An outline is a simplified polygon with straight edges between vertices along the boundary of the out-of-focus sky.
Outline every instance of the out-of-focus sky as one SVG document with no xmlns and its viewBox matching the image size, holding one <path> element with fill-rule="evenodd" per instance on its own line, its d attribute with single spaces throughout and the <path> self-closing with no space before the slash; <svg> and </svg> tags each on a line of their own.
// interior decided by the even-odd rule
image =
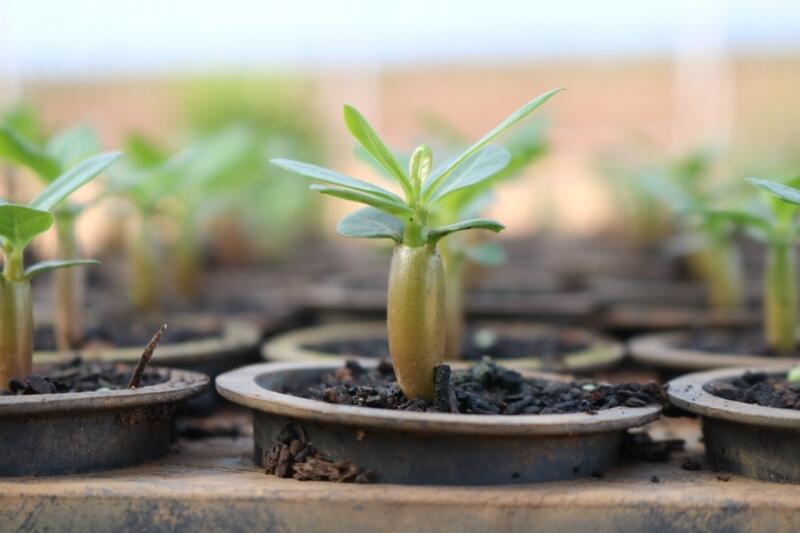
<svg viewBox="0 0 800 533">
<path fill-rule="evenodd" d="M 363 0 L 0 0 L 0 76 L 14 78 L 49 78 L 267 67 L 288 69 L 328 67 L 467 62 L 508 62 L 576 57 L 646 57 L 670 55 L 688 47 L 700 51 L 706 46 L 740 52 L 800 52 L 800 3 L 796 0 L 688 0 L 662 1 L 622 0 L 564 0 L 554 1 L 518 0 L 405 0 L 401 2 Z"/>
</svg>

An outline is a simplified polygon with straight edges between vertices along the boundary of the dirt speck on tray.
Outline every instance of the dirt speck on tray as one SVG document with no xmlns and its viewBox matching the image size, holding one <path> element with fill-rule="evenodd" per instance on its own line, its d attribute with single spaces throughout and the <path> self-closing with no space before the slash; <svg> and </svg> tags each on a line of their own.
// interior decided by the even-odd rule
<svg viewBox="0 0 800 533">
<path fill-rule="evenodd" d="M 420 398 L 409 399 L 404 396 L 397 384 L 391 364 L 383 360 L 375 369 L 366 369 L 354 361 L 347 361 L 345 366 L 321 377 L 319 382 L 286 391 L 293 395 L 336 404 L 388 409 L 425 412 L 446 412 L 467 414 L 516 415 L 578 413 L 593 414 L 601 410 L 624 406 L 632 408 L 663 404 L 667 401 L 663 389 L 657 384 L 624 383 L 611 385 L 588 382 L 566 382 L 535 378 L 525 378 L 518 372 L 501 367 L 487 357 L 467 370 L 445 371 L 443 366 L 436 369 L 436 402 L 431 404 Z"/>
<path fill-rule="evenodd" d="M 715 381 L 705 385 L 704 389 L 708 392 L 723 399 L 769 407 L 800 410 L 800 384 L 792 384 L 787 381 L 784 376 L 776 376 L 761 372 L 754 373 L 748 372 L 732 380 Z"/>
<path fill-rule="evenodd" d="M 69 362 L 44 369 L 42 374 L 32 374 L 22 379 L 13 379 L 9 380 L 10 395 L 21 395 L 50 394 L 78 392 L 91 392 L 106 389 L 111 390 L 126 389 L 134 369 L 132 365 L 128 364 L 93 361 L 84 361 L 77 358 Z M 143 372 L 139 387 L 150 386 L 165 382 L 170 378 L 166 372 L 156 369 L 147 369 Z"/>
</svg>

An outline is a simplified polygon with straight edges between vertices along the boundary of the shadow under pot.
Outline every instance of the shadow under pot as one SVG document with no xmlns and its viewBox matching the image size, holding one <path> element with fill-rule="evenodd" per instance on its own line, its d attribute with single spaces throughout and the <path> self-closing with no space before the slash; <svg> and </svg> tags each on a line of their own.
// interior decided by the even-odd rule
<svg viewBox="0 0 800 533">
<path fill-rule="evenodd" d="M 341 362 L 269 363 L 249 366 L 221 375 L 216 387 L 225 398 L 253 409 L 255 461 L 269 469 L 278 453 L 280 466 L 285 452 L 287 462 L 296 449 L 303 450 L 300 440 L 314 444 L 314 449 L 331 461 L 354 465 L 372 480 L 384 483 L 442 485 L 516 484 L 578 478 L 602 472 L 616 463 L 625 430 L 648 423 L 658 417 L 661 405 L 617 406 L 587 414 L 583 411 L 564 414 L 468 414 L 417 411 L 335 404 L 299 396 L 299 392 L 320 384 L 332 375 L 340 376 L 343 369 Z M 377 361 L 359 367 L 362 371 L 382 372 Z M 561 383 L 559 377 L 538 375 L 551 384 Z M 304 470 L 295 463 L 287 466 L 302 474 Z M 525 379 L 536 379 L 537 375 L 526 373 Z M 295 462 L 304 460 L 296 455 Z"/>
<path fill-rule="evenodd" d="M 657 333 L 636 337 L 629 342 L 630 357 L 636 362 L 655 368 L 665 380 L 680 376 L 690 372 L 735 367 L 767 365 L 777 363 L 800 365 L 800 357 L 789 358 L 776 356 L 766 347 L 761 330 L 745 329 L 698 329 L 698 330 Z"/>
<path fill-rule="evenodd" d="M 464 362 L 481 360 L 486 355 L 502 366 L 517 370 L 539 370 L 583 374 L 609 369 L 624 359 L 624 347 L 617 342 L 584 329 L 522 322 L 499 323 L 493 322 L 468 324 L 464 340 Z M 353 359 L 363 361 L 388 360 L 390 356 L 385 322 L 357 322 L 344 324 L 334 324 L 294 330 L 274 337 L 263 344 L 261 352 L 264 360 L 284 362 L 324 361 Z"/>
<path fill-rule="evenodd" d="M 593 307 L 593 301 L 588 292 L 563 289 L 561 284 L 553 275 L 520 270 L 501 274 L 493 272 L 483 285 L 465 293 L 465 311 L 471 318 L 482 319 L 520 318 L 552 322 L 581 324 L 589 321 Z M 366 275 L 357 272 L 335 276 L 306 288 L 302 300 L 302 306 L 319 322 L 337 322 L 386 318 L 388 269 L 382 269 L 378 275 Z"/>
<path fill-rule="evenodd" d="M 671 403 L 701 417 L 706 458 L 716 468 L 761 480 L 788 483 L 800 483 L 800 387 L 786 384 L 785 377 L 791 365 L 784 364 L 722 369 L 686 375 L 669 382 L 667 391 Z"/>
<path fill-rule="evenodd" d="M 63 475 L 105 470 L 134 465 L 163 456 L 168 452 L 173 439 L 176 414 L 184 402 L 208 390 L 209 378 L 200 373 L 154 367 L 145 370 L 150 383 L 134 389 L 126 388 L 127 381 L 133 370 L 131 365 L 106 365 L 106 372 L 98 372 L 96 363 L 87 370 L 79 370 L 84 365 L 63 365 L 51 374 L 53 382 L 36 377 L 25 394 L 0 396 L 0 477 Z M 53 392 L 56 382 L 61 386 L 71 379 L 78 385 L 65 390 L 78 390 L 83 392 Z M 100 381 L 88 385 L 76 372 L 82 372 L 87 379 L 93 377 Z M 105 380 L 114 380 L 113 376 L 125 378 L 114 385 Z M 41 387 L 51 387 L 46 392 Z"/>
<path fill-rule="evenodd" d="M 226 319 L 206 314 L 184 314 L 171 317 L 166 321 L 169 327 L 163 336 L 153 358 L 153 364 L 203 373 L 213 378 L 225 371 L 257 361 L 261 332 L 258 325 L 246 320 Z M 89 327 L 88 340 L 83 348 L 67 351 L 55 351 L 51 325 L 37 326 L 35 342 L 34 365 L 38 367 L 62 364 L 78 357 L 85 361 L 103 361 L 136 364 L 152 336 L 161 324 L 154 321 L 141 321 L 128 323 L 120 322 L 113 326 Z M 212 388 L 207 393 L 188 402 L 187 406 L 190 411 L 200 414 L 209 414 L 218 404 L 220 400 Z"/>
</svg>

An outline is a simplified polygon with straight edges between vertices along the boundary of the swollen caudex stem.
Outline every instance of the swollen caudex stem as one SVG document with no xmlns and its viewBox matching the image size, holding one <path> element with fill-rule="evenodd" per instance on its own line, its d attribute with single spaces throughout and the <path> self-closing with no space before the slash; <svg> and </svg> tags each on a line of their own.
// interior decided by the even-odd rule
<svg viewBox="0 0 800 533">
<path fill-rule="evenodd" d="M 128 245 L 129 274 L 130 280 L 128 288 L 130 301 L 136 309 L 145 312 L 156 312 L 160 306 L 160 275 L 158 257 L 158 247 L 146 217 L 142 215 L 137 222 L 130 225 L 127 241 Z"/>
<path fill-rule="evenodd" d="M 688 258 L 689 264 L 696 277 L 702 280 L 708 293 L 708 298 L 712 309 L 722 312 L 734 311 L 743 307 L 745 303 L 745 278 L 740 251 L 730 238 L 708 238 L 703 248 L 692 253 Z"/>
<path fill-rule="evenodd" d="M 776 240 L 769 244 L 765 277 L 765 295 L 764 299 L 765 325 L 765 336 L 767 344 L 780 355 L 793 355 L 796 350 L 796 327 L 798 315 L 798 302 L 796 280 L 797 273 L 794 246 L 786 240 Z"/>
<path fill-rule="evenodd" d="M 411 158 L 408 171 L 404 170 L 363 116 L 352 107 L 345 106 L 344 117 L 348 129 L 367 152 L 400 186 L 404 197 L 370 183 L 310 164 L 275 158 L 273 163 L 289 171 L 318 182 L 311 189 L 333 197 L 361 203 L 368 206 L 352 213 L 339 222 L 336 229 L 342 236 L 358 238 L 389 238 L 395 242 L 390 271 L 387 307 L 387 326 L 391 356 L 400 387 L 407 398 L 432 399 L 434 392 L 433 369 L 444 361 L 446 341 L 446 292 L 443 260 L 437 248 L 439 241 L 452 233 L 472 229 L 483 229 L 497 232 L 503 229 L 502 225 L 490 219 L 472 218 L 436 227 L 432 226 L 429 216 L 437 203 L 459 191 L 476 190 L 510 163 L 510 155 L 503 149 L 488 143 L 543 104 L 561 89 L 556 89 L 538 97 L 521 107 L 456 158 L 434 169 L 432 152 L 425 144 L 417 148 Z"/>
<path fill-rule="evenodd" d="M 10 379 L 27 376 L 31 371 L 33 347 L 33 320 L 31 286 L 28 276 L 25 275 L 21 252 L 14 250 L 10 244 L 6 243 L 4 250 L 5 261 L 2 279 L 0 279 L 0 391 L 7 390 Z"/>
</svg>

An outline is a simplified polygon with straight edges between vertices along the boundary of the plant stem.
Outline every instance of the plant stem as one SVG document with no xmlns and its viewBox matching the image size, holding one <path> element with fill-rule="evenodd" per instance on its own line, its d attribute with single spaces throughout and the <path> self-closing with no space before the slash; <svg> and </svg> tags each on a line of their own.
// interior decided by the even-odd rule
<svg viewBox="0 0 800 533">
<path fill-rule="evenodd" d="M 85 306 L 86 282 L 86 273 L 84 269 L 75 268 L 57 270 L 54 274 L 55 290 L 55 327 L 56 345 L 59 350 L 68 350 L 80 347 L 84 339 L 85 332 L 83 319 Z M 70 213 L 58 213 L 56 220 L 58 258 L 68 260 L 80 259 L 75 233 L 75 216 Z"/>
<path fill-rule="evenodd" d="M 715 310 L 726 312 L 742 308 L 745 302 L 745 295 L 744 286 L 745 282 L 741 256 L 739 250 L 731 240 L 727 238 L 709 239 L 706 248 L 694 255 L 692 263 L 698 275 L 703 281 L 706 287 L 711 307 Z"/>
<path fill-rule="evenodd" d="M 184 301 L 190 301 L 197 296 L 201 275 L 200 270 L 201 254 L 194 226 L 184 221 L 173 249 L 174 281 L 178 294 Z"/>
<path fill-rule="evenodd" d="M 389 346 L 399 385 L 407 398 L 422 398 L 431 401 L 434 395 L 433 369 L 444 361 L 446 332 L 445 327 L 445 286 L 442 260 L 434 244 L 413 247 L 398 243 L 394 249 L 389 278 L 387 311 Z"/>
<path fill-rule="evenodd" d="M 129 288 L 131 301 L 136 308 L 142 311 L 150 312 L 156 310 L 159 305 L 158 280 L 158 267 L 155 255 L 156 246 L 150 234 L 148 222 L 143 218 L 138 226 L 138 234 L 129 235 L 129 254 L 131 281 Z"/>
<path fill-rule="evenodd" d="M 24 273 L 21 253 L 7 251 L 3 277 L 0 281 L 0 391 L 7 391 L 10 378 L 20 379 L 30 374 L 32 366 L 33 338 L 33 320 L 31 286 Z"/>
<path fill-rule="evenodd" d="M 795 254 L 792 245 L 785 241 L 778 241 L 770 244 L 767 260 L 765 282 L 765 335 L 768 346 L 780 355 L 792 355 L 795 351 L 796 341 L 795 328 L 798 303 L 796 281 Z"/>
</svg>

